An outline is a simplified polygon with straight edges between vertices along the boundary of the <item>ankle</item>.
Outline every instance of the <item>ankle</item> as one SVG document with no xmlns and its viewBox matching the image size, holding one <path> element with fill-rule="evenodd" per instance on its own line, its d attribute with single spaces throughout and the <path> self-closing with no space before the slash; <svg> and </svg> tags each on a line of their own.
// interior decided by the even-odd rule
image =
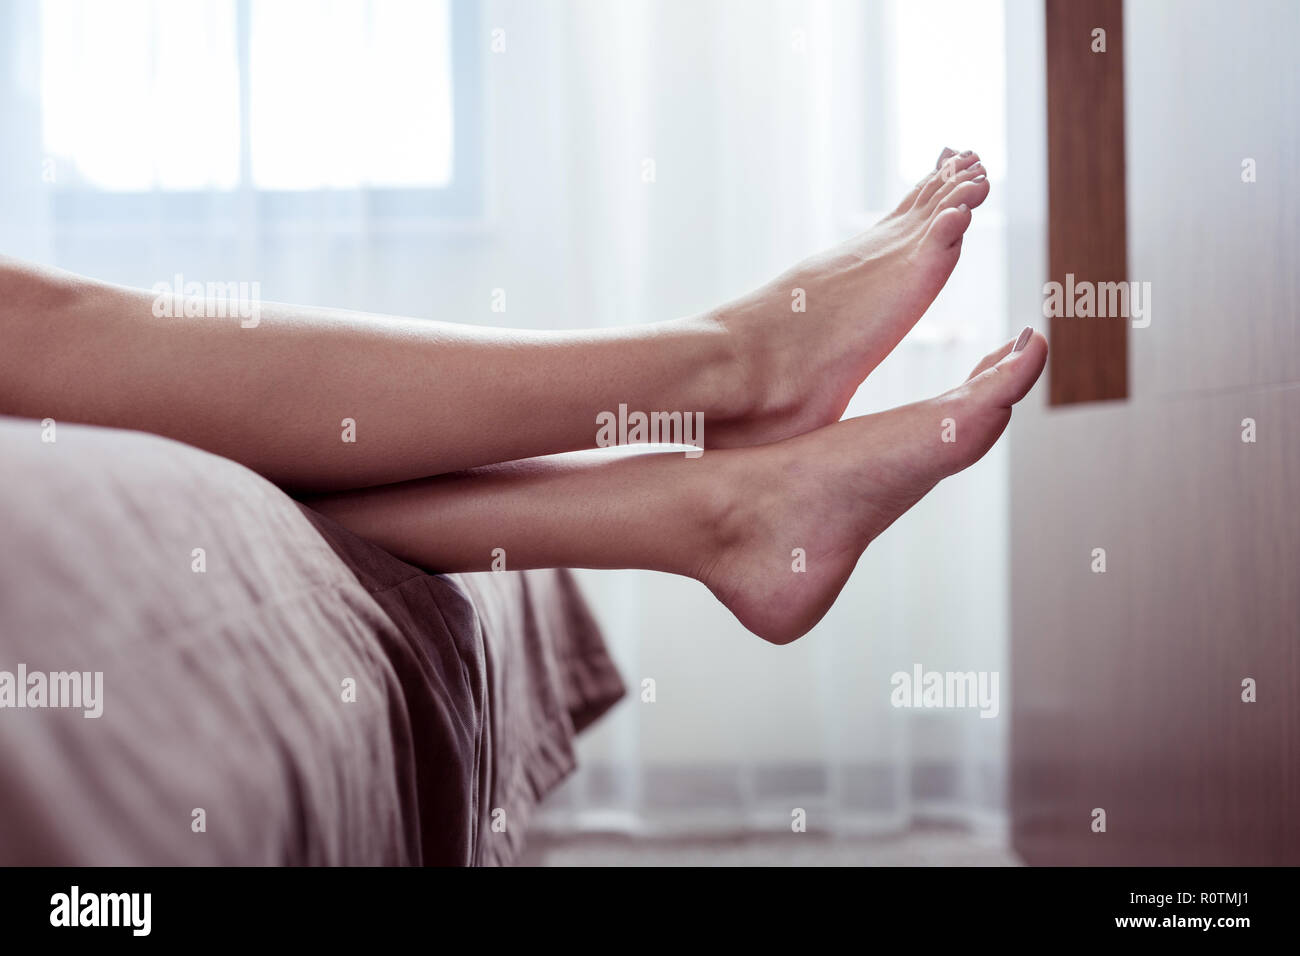
<svg viewBox="0 0 1300 956">
<path fill-rule="evenodd" d="M 705 452 L 699 460 L 691 462 L 690 488 L 683 499 L 690 502 L 691 513 L 688 522 L 692 546 L 680 550 L 686 562 L 677 572 L 711 585 L 715 570 L 725 556 L 741 546 L 752 529 L 753 509 L 751 482 L 754 465 L 748 458 L 752 453 L 746 449 L 723 449 Z"/>
<path fill-rule="evenodd" d="M 709 376 L 712 414 L 710 420 L 715 447 L 749 447 L 798 433 L 801 429 L 790 430 L 781 423 L 798 421 L 804 411 L 801 397 L 792 391 L 782 370 L 785 357 L 776 341 L 771 336 L 754 333 L 772 320 L 747 312 L 757 307 L 743 300 L 716 309 L 692 321 L 708 329 L 716 341 Z"/>
<path fill-rule="evenodd" d="M 729 437 L 755 414 L 757 407 L 756 395 L 761 393 L 741 341 L 715 311 L 677 321 L 686 360 L 685 394 L 691 411 L 703 411 L 707 430 L 704 448 L 738 445 Z"/>
</svg>

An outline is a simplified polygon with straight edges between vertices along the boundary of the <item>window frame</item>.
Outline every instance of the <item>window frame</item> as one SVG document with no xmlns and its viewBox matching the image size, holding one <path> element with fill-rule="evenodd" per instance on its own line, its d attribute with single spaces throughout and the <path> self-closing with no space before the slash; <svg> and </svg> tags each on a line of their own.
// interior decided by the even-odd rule
<svg viewBox="0 0 1300 956">
<path fill-rule="evenodd" d="M 137 225 L 155 228 L 160 221 L 184 231 L 222 218 L 287 228 L 318 221 L 322 207 L 345 210 L 349 218 L 363 218 L 370 226 L 402 228 L 482 222 L 486 209 L 483 55 L 479 4 L 474 0 L 449 0 L 452 95 L 452 176 L 448 185 L 436 187 L 370 187 L 291 190 L 257 188 L 252 182 L 249 130 L 248 50 L 252 0 L 234 0 L 240 63 L 240 123 L 241 152 L 239 184 L 231 189 L 110 191 L 83 186 L 59 186 L 50 193 L 51 216 L 60 227 L 73 231 L 128 230 Z"/>
</svg>

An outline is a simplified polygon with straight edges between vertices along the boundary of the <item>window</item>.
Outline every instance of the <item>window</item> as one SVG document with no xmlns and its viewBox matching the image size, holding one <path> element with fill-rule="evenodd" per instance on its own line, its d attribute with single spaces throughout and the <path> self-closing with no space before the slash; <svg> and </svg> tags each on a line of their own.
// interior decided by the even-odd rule
<svg viewBox="0 0 1300 956">
<path fill-rule="evenodd" d="M 110 5 L 86 0 L 42 0 L 42 127 L 45 155 L 57 172 L 56 213 L 61 219 L 116 218 L 146 208 L 184 217 L 189 204 L 237 203 L 252 193 L 262 214 L 290 216 L 320 192 L 355 195 L 373 215 L 472 217 L 481 209 L 481 91 L 476 9 L 471 0 L 118 0 Z"/>
<path fill-rule="evenodd" d="M 859 114 L 864 125 L 862 162 L 846 164 L 850 175 L 863 178 L 861 212 L 844 223 L 845 231 L 869 228 L 894 205 L 935 162 L 941 147 L 977 148 L 994 188 L 972 225 L 962 256 L 963 265 L 953 274 L 942 293 L 903 342 L 902 349 L 944 347 L 994 341 L 1007 332 L 1005 310 L 1006 234 L 1002 208 L 1006 163 L 1005 6 L 1002 0 L 983 0 L 975 4 L 959 0 L 883 0 L 877 3 L 850 5 L 844 11 L 860 17 L 861 52 L 846 42 L 850 61 L 861 66 L 863 87 L 861 102 L 847 101 L 846 124 Z M 975 300 L 985 305 L 973 316 L 966 304 Z M 840 183 L 843 195 L 854 196 L 852 184 Z"/>
<path fill-rule="evenodd" d="M 998 182 L 1005 172 L 1005 93 L 1004 12 L 1002 2 L 984 2 L 972 5 L 962 0 L 907 0 L 892 4 L 892 46 L 895 51 L 895 89 L 891 92 L 897 121 L 896 144 L 897 169 L 904 172 L 893 188 L 910 188 L 918 170 L 935 161 L 936 143 L 957 147 L 977 145 L 991 181 Z M 960 25 L 959 29 L 935 29 L 938 23 Z"/>
</svg>

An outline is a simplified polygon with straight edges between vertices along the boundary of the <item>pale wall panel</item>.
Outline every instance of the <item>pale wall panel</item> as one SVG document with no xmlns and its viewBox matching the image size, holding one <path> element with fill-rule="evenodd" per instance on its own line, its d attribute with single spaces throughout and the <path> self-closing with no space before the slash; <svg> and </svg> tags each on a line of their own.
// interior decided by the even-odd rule
<svg viewBox="0 0 1300 956">
<path fill-rule="evenodd" d="M 1015 848 L 1031 863 L 1300 863 L 1300 568 L 1300 353 L 1297 324 L 1300 200 L 1298 153 L 1300 4 L 1132 1 L 1125 5 L 1130 278 L 1153 283 L 1155 314 L 1150 328 L 1131 331 L 1130 400 L 1048 410 L 1040 388 L 1017 408 L 1011 429 L 1012 810 Z M 1041 4 L 1011 0 L 1008 14 L 1010 179 L 1008 300 L 1014 319 L 1040 307 L 1045 271 L 1042 63 L 1032 52 Z M 1259 682 L 1259 702 L 1242 703 L 1240 681 L 1249 675 Z M 1106 574 L 1088 570 L 1089 551 L 1107 548 Z M 1259 182 L 1240 182 L 1240 161 L 1257 159 Z M 1094 806 L 1108 810 L 1106 834 L 1089 829 Z M 1258 442 L 1241 443 L 1241 419 L 1257 420 Z"/>
<path fill-rule="evenodd" d="M 1013 552 L 1014 782 L 1017 847 L 1033 862 L 1185 864 L 1300 862 L 1300 822 L 1291 810 L 1300 800 L 1300 589 L 1300 511 L 1293 503 L 1300 472 L 1300 450 L 1291 423 L 1300 420 L 1300 386 L 1155 401 L 1079 414 L 1033 413 L 1021 422 L 1014 474 Z M 1107 572 L 1096 575 L 1084 562 L 1093 546 L 1107 546 Z M 1240 419 L 1253 416 L 1262 427 L 1256 444 L 1241 443 Z M 1107 809 L 1108 832 L 1094 835 L 1089 826 L 1094 806 Z M 1260 699 L 1251 705 L 1240 698 L 1242 677 L 1257 679 Z"/>
<path fill-rule="evenodd" d="M 1300 5 L 1291 0 L 1131 0 L 1125 7 L 1126 125 L 1130 280 L 1151 282 L 1154 311 L 1150 328 L 1130 330 L 1133 393 L 1149 395 L 1300 380 L 1300 156 L 1300 62 L 1294 52 L 1300 37 Z M 1247 157 L 1257 161 L 1257 181 L 1243 184 L 1241 164 Z"/>
</svg>

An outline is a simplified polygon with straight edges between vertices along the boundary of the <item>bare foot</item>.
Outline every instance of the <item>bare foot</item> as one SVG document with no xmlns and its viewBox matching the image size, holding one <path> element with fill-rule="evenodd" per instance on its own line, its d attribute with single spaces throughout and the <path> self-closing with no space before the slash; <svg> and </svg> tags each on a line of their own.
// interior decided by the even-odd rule
<svg viewBox="0 0 1300 956">
<path fill-rule="evenodd" d="M 861 381 L 888 355 L 934 300 L 958 261 L 962 237 L 972 220 L 972 210 L 986 199 L 990 186 L 978 156 L 970 150 L 959 154 L 945 148 L 936 166 L 885 219 L 868 231 L 799 264 L 760 289 L 711 313 L 708 318 L 720 324 L 733 341 L 750 406 L 710 442 L 716 447 L 749 446 L 784 439 L 838 421 Z M 805 311 L 795 311 L 797 290 L 801 290 Z"/>
<path fill-rule="evenodd" d="M 1044 367 L 1048 347 L 1043 335 L 1026 331 L 985 358 L 963 385 L 933 399 L 869 416 L 846 420 L 785 441 L 714 456 L 727 467 L 728 498 L 717 546 L 696 574 L 748 629 L 767 640 L 782 645 L 807 633 L 830 608 L 868 544 L 945 477 L 972 465 L 990 449 L 1010 421 L 1011 407 L 1027 393 Z M 802 549 L 804 571 L 795 570 L 799 559 L 794 549 Z"/>
</svg>

